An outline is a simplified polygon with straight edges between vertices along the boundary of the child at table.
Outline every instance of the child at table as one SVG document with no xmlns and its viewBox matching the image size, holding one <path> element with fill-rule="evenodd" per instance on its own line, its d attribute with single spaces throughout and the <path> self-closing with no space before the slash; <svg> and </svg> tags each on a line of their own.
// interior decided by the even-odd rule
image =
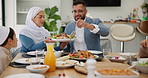
<svg viewBox="0 0 148 78">
<path fill-rule="evenodd" d="M 3 26 L 0 26 L 0 75 L 2 73 L 9 64 L 11 62 L 12 58 L 10 51 L 10 49 L 17 46 L 17 41 L 18 41 L 16 37 L 16 35 L 13 29 L 12 28 L 8 28 Z"/>
<path fill-rule="evenodd" d="M 140 58 L 148 58 L 148 40 L 147 39 L 140 42 L 141 45 L 139 54 Z"/>
</svg>

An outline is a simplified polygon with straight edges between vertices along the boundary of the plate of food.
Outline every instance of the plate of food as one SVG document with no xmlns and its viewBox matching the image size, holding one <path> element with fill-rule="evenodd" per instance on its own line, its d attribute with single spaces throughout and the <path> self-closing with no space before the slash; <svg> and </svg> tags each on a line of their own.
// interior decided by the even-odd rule
<svg viewBox="0 0 148 78">
<path fill-rule="evenodd" d="M 88 59 L 97 59 L 95 60 L 99 61 L 103 59 L 103 55 L 100 56 L 92 54 L 91 52 L 85 51 L 78 51 L 78 53 L 73 53 L 69 54 L 71 60 L 84 61 L 86 61 Z"/>
<path fill-rule="evenodd" d="M 59 68 L 68 68 L 72 67 L 79 62 L 75 60 L 66 60 L 64 61 L 56 61 L 56 67 Z"/>
<path fill-rule="evenodd" d="M 127 59 L 121 56 L 108 56 L 110 57 L 106 57 L 112 62 L 124 63 L 126 60 Z"/>
<path fill-rule="evenodd" d="M 96 70 L 95 72 L 96 78 L 139 78 L 139 73 L 135 71 L 131 70 L 121 69 L 99 69 L 101 70 Z"/>
<path fill-rule="evenodd" d="M 65 33 L 61 33 L 61 34 L 51 36 L 51 38 L 53 41 L 62 42 L 66 42 L 73 41 L 77 38 L 75 36 L 69 35 Z"/>
<path fill-rule="evenodd" d="M 40 62 L 40 59 L 38 58 L 21 58 L 23 59 L 19 59 L 15 60 L 16 63 L 27 64 L 36 63 Z"/>
<path fill-rule="evenodd" d="M 101 51 L 92 50 L 88 50 L 86 51 L 90 52 L 95 55 L 103 54 L 103 52 Z"/>
<path fill-rule="evenodd" d="M 39 56 L 43 54 L 45 54 L 45 52 L 41 51 L 29 51 L 31 52 L 27 52 L 27 54 L 32 56 L 36 56 L 36 54 Z"/>
</svg>

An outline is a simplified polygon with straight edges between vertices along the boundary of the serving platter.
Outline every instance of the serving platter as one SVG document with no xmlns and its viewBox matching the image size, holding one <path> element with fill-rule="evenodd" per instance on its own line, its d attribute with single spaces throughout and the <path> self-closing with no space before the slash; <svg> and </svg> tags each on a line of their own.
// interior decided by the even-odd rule
<svg viewBox="0 0 148 78">
<path fill-rule="evenodd" d="M 126 60 L 126 58 L 119 56 L 109 56 L 111 57 L 106 57 L 112 62 L 124 63 Z"/>
<path fill-rule="evenodd" d="M 77 38 L 67 39 L 69 38 L 63 39 L 56 39 L 52 38 L 53 41 L 62 42 L 68 42 L 73 41 Z"/>
<path fill-rule="evenodd" d="M 45 52 L 41 51 L 29 51 L 31 52 L 27 52 L 27 54 L 32 56 L 36 56 L 36 52 L 38 56 L 39 56 L 43 54 L 45 54 Z"/>
<path fill-rule="evenodd" d="M 102 55 L 93 55 L 96 57 L 95 60 L 100 61 L 105 57 Z M 85 58 L 82 59 L 78 58 L 77 58 L 68 58 L 72 60 L 83 61 L 84 62 L 88 59 L 90 58 L 83 59 Z"/>
<path fill-rule="evenodd" d="M 37 58 L 21 58 L 23 59 L 19 59 L 15 60 L 16 63 L 25 64 L 37 63 L 41 60 Z"/>
<path fill-rule="evenodd" d="M 93 53 L 91 54 L 99 55 L 104 53 L 101 51 L 91 50 L 87 50 L 87 51 Z"/>
<path fill-rule="evenodd" d="M 78 61 L 72 60 L 68 60 L 64 61 L 56 61 L 56 67 L 59 68 L 68 68 L 73 67 L 76 63 L 77 65 Z"/>
</svg>

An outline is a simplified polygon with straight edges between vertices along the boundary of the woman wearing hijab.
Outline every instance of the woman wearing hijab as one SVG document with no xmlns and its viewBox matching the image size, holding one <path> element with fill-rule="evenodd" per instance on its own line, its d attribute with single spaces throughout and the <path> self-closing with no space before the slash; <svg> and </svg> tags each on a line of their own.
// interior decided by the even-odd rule
<svg viewBox="0 0 148 78">
<path fill-rule="evenodd" d="M 21 51 L 19 51 L 25 53 L 30 51 L 34 51 L 38 49 L 45 49 L 46 47 L 45 41 L 46 43 L 55 42 L 53 41 L 49 38 L 48 37 L 50 36 L 48 31 L 43 27 L 44 21 L 44 13 L 43 9 L 42 9 L 39 7 L 33 7 L 31 8 L 30 8 L 26 18 L 26 23 L 25 21 L 26 26 L 20 31 L 19 38 L 21 42 L 22 46 Z"/>
<path fill-rule="evenodd" d="M 9 64 L 11 62 L 12 58 L 10 51 L 10 50 L 12 47 L 16 47 L 17 45 L 17 41 L 18 41 L 16 37 L 16 35 L 13 29 L 12 28 L 8 28 L 6 27 L 0 26 L 0 75 L 2 73 Z"/>
</svg>

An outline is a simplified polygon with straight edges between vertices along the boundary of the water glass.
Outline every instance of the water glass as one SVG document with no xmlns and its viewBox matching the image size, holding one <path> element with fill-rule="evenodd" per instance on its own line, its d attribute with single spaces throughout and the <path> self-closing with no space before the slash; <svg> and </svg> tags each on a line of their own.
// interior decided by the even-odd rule
<svg viewBox="0 0 148 78">
<path fill-rule="evenodd" d="M 36 51 L 36 58 L 39 59 L 39 65 L 41 63 L 41 59 L 44 59 L 44 49 L 39 49 L 37 50 Z"/>
<path fill-rule="evenodd" d="M 109 54 L 111 51 L 111 49 L 107 48 L 105 49 L 103 49 L 103 54 L 104 56 Z"/>
</svg>

